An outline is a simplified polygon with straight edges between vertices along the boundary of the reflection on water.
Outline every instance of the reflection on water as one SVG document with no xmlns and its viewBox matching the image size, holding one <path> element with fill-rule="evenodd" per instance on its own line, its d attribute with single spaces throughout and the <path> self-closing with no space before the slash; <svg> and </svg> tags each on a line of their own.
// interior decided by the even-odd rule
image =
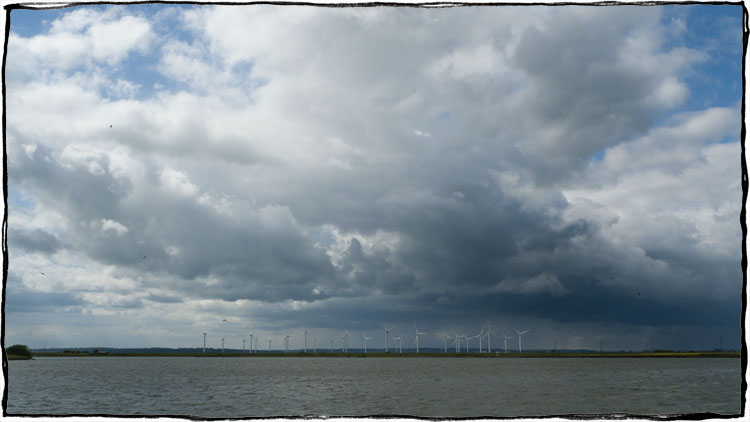
<svg viewBox="0 0 750 422">
<path fill-rule="evenodd" d="M 8 414 L 188 415 L 202 417 L 243 417 L 299 415 L 365 416 L 372 415 L 404 415 L 433 417 L 524 416 L 624 413 L 646 415 L 699 413 L 736 414 L 740 413 L 741 365 L 738 358 L 677 358 L 637 359 L 555 358 L 533 359 L 406 358 L 263 358 L 78 357 L 74 358 L 38 358 L 32 361 L 9 361 Z"/>
</svg>

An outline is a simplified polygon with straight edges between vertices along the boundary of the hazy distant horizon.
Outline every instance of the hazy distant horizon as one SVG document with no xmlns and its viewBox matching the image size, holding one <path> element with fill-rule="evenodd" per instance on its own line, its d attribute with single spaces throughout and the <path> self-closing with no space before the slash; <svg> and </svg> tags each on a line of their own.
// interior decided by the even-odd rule
<svg viewBox="0 0 750 422">
<path fill-rule="evenodd" d="M 148 4 L 75 6 L 56 10 L 12 10 L 6 66 L 9 271 L 5 287 L 5 345 L 25 344 L 34 349 L 53 347 L 201 347 L 206 332 L 208 347 L 240 349 L 252 332 L 260 350 L 282 349 L 287 332 L 295 349 L 303 349 L 303 330 L 308 330 L 308 349 L 316 336 L 319 349 L 341 348 L 341 333 L 349 333 L 349 348 L 383 348 L 389 326 L 389 349 L 401 335 L 404 349 L 414 347 L 415 327 L 424 332 L 419 348 L 442 348 L 444 334 L 475 336 L 491 323 L 495 351 L 503 347 L 503 332 L 517 346 L 516 330 L 524 331 L 523 349 L 686 350 L 740 349 L 742 311 L 740 143 L 742 78 L 742 5 L 500 7 L 496 6 L 439 8 L 381 7 L 220 6 Z"/>
</svg>

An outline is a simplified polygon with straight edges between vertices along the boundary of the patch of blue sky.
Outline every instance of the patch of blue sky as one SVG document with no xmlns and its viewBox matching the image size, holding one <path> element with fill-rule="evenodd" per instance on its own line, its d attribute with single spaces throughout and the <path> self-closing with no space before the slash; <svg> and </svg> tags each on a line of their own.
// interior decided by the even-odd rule
<svg viewBox="0 0 750 422">
<path fill-rule="evenodd" d="M 174 88 L 175 82 L 158 71 L 158 63 L 161 56 L 160 48 L 152 48 L 143 53 L 139 52 L 131 52 L 128 57 L 111 70 L 109 77 L 113 83 L 120 79 L 138 86 L 137 91 L 131 97 L 135 99 L 151 98 L 156 92 Z M 128 97 L 128 95 L 118 95 L 111 91 L 110 95 L 114 97 Z"/>
<path fill-rule="evenodd" d="M 53 22 L 67 14 L 85 7 L 101 13 L 111 7 L 116 7 L 120 15 L 132 15 L 142 17 L 149 21 L 155 36 L 148 49 L 131 51 L 127 58 L 114 66 L 108 66 L 102 63 L 96 64 L 112 82 L 112 85 L 103 87 L 101 94 L 112 99 L 127 97 L 142 99 L 151 97 L 159 91 L 171 91 L 181 89 L 182 84 L 163 75 L 157 68 L 162 55 L 162 47 L 168 40 L 177 40 L 189 43 L 194 41 L 195 34 L 189 30 L 181 19 L 182 14 L 185 10 L 201 6 L 188 5 L 140 4 L 123 6 L 90 5 L 56 9 L 46 9 L 34 10 L 20 9 L 11 11 L 11 31 L 23 37 L 27 38 L 48 33 Z M 115 85 L 118 78 L 139 87 L 136 91 L 131 93 L 118 92 Z M 68 70 L 67 74 L 84 73 L 90 70 L 82 66 Z"/>
<path fill-rule="evenodd" d="M 173 91 L 183 88 L 183 84 L 173 79 L 167 77 L 157 69 L 163 53 L 163 47 L 167 41 L 181 41 L 189 44 L 194 41 L 195 35 L 192 31 L 188 30 L 181 20 L 182 13 L 187 9 L 197 7 L 192 5 L 143 4 L 126 6 L 126 13 L 144 17 L 151 23 L 155 36 L 153 41 L 147 50 L 143 52 L 134 51 L 121 63 L 117 67 L 112 74 L 113 81 L 120 79 L 127 81 L 140 87 L 133 96 L 134 99 L 142 99 L 149 98 L 162 91 Z"/>
<path fill-rule="evenodd" d="M 738 5 L 673 5 L 665 7 L 663 18 L 665 25 L 676 19 L 684 21 L 684 31 L 677 36 L 668 39 L 667 49 L 685 47 L 702 52 L 707 57 L 702 61 L 692 66 L 690 70 L 681 75 L 683 81 L 689 88 L 691 94 L 683 106 L 683 110 L 696 110 L 711 107 L 735 107 L 739 105 L 742 97 L 742 7 Z"/>
<path fill-rule="evenodd" d="M 607 148 L 602 148 L 592 155 L 590 161 L 593 162 L 597 162 L 602 161 L 606 153 Z"/>
<path fill-rule="evenodd" d="M 8 204 L 9 208 L 17 208 L 27 210 L 33 209 L 37 205 L 33 197 L 25 193 L 14 188 L 10 182 L 8 185 Z"/>
<path fill-rule="evenodd" d="M 201 47 L 204 40 L 200 39 L 198 34 L 189 28 L 182 20 L 183 14 L 187 9 L 204 6 L 184 5 L 159 5 L 149 4 L 128 6 L 128 12 L 148 19 L 155 34 L 154 40 L 146 52 L 132 52 L 126 60 L 119 64 L 112 74 L 112 80 L 122 79 L 139 86 L 138 91 L 133 95 L 133 99 L 142 99 L 149 98 L 160 92 L 172 92 L 191 89 L 191 83 L 168 77 L 159 70 L 159 65 L 164 53 L 164 48 L 168 43 L 175 42 Z M 262 87 L 268 81 L 256 79 L 252 75 L 253 61 L 240 61 L 232 66 L 231 71 L 242 88 L 250 92 Z M 212 57 L 203 57 L 204 61 L 211 62 Z"/>
<path fill-rule="evenodd" d="M 689 94 L 684 104 L 656 118 L 653 124 L 657 126 L 668 126 L 675 115 L 683 112 L 703 110 L 712 107 L 739 107 L 742 96 L 742 7 L 734 5 L 663 5 L 662 23 L 673 30 L 666 33 L 664 51 L 683 47 L 698 51 L 705 55 L 705 60 L 693 64 L 690 69 L 679 75 L 682 82 L 688 86 Z M 713 142 L 726 143 L 739 142 L 739 136 L 726 136 Z M 602 161 L 607 149 L 602 149 L 591 156 L 593 162 Z"/>
<path fill-rule="evenodd" d="M 452 120 L 453 118 L 453 113 L 450 111 L 446 110 L 437 114 L 436 118 L 441 121 L 445 121 L 448 122 Z"/>
<path fill-rule="evenodd" d="M 65 8 L 63 9 L 17 9 L 11 10 L 10 17 L 11 31 L 21 36 L 26 38 L 45 33 L 49 30 L 50 24 L 55 20 L 70 12 L 70 9 Z"/>
</svg>

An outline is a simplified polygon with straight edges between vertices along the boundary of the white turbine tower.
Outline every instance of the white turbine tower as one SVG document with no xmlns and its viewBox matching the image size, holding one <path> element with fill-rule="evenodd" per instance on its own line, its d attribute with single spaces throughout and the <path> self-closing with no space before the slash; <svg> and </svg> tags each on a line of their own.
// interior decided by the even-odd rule
<svg viewBox="0 0 750 422">
<path fill-rule="evenodd" d="M 306 328 L 304 331 L 304 353 L 308 352 L 307 351 L 306 349 L 307 345 L 307 336 L 308 332 Z"/>
<path fill-rule="evenodd" d="M 228 321 L 225 319 L 223 319 L 222 325 L 222 329 L 224 336 L 226 333 L 226 325 L 223 325 Z M 224 353 L 224 337 L 222 337 L 222 353 Z"/>
<path fill-rule="evenodd" d="M 488 325 L 487 335 L 486 333 L 487 339 L 487 343 L 488 353 L 492 353 L 491 350 L 491 336 L 495 334 L 491 332 L 491 326 L 489 322 L 488 321 L 487 327 Z"/>
<path fill-rule="evenodd" d="M 247 340 L 243 339 L 243 348 L 242 350 L 244 354 L 246 347 L 246 341 Z"/>
<path fill-rule="evenodd" d="M 507 340 L 513 338 L 508 336 L 503 332 L 504 341 L 504 345 L 505 353 L 509 352 L 508 351 L 507 346 Z"/>
<path fill-rule="evenodd" d="M 476 336 L 472 336 L 472 337 L 465 336 L 466 344 L 466 352 L 468 353 L 470 352 L 469 341 L 470 340 L 476 338 Z"/>
<path fill-rule="evenodd" d="M 415 329 L 415 333 L 416 353 L 419 353 L 419 336 L 421 335 L 428 334 L 424 332 L 419 332 L 415 325 L 414 327 Z"/>
<path fill-rule="evenodd" d="M 521 336 L 524 334 L 529 332 L 531 330 L 526 330 L 522 332 L 520 332 L 514 328 L 514 330 L 518 333 L 519 349 L 519 355 L 522 351 L 521 344 Z"/>
<path fill-rule="evenodd" d="M 250 341 L 250 351 L 252 354 L 257 347 L 254 348 L 253 339 L 254 333 L 252 332 L 249 333 Z"/>
<path fill-rule="evenodd" d="M 348 351 L 347 343 L 348 333 L 345 332 L 341 335 L 342 339 L 342 349 L 343 353 L 347 353 Z"/>
<path fill-rule="evenodd" d="M 272 339 L 269 339 L 268 342 L 269 346 L 268 347 L 269 352 L 271 351 L 272 345 Z"/>
<path fill-rule="evenodd" d="M 404 334 L 403 331 L 400 337 L 394 338 L 394 341 L 398 341 L 399 344 L 398 353 L 402 353 L 402 339 Z"/>
<path fill-rule="evenodd" d="M 460 339 L 458 334 L 456 332 L 453 338 L 455 343 L 455 347 L 456 353 L 459 353 L 460 351 Z"/>
<path fill-rule="evenodd" d="M 384 329 L 385 331 L 386 342 L 385 345 L 385 353 L 388 353 L 389 341 L 389 333 L 390 331 L 393 327 Z"/>
<path fill-rule="evenodd" d="M 479 334 L 471 337 L 467 337 L 466 340 L 467 341 L 466 346 L 467 353 L 471 352 L 470 351 L 470 349 L 469 340 L 471 340 L 477 338 L 479 338 L 480 340 L 480 352 L 481 354 L 481 333 Z"/>
<path fill-rule="evenodd" d="M 367 337 L 367 336 L 363 334 L 364 344 L 364 352 L 366 355 L 367 351 L 367 341 L 371 339 Z"/>
<path fill-rule="evenodd" d="M 479 339 L 479 352 L 481 355 L 482 351 L 482 339 L 484 335 L 484 326 L 482 326 L 479 335 L 477 336 Z"/>
<path fill-rule="evenodd" d="M 207 333 L 204 332 L 203 334 L 204 338 L 203 347 L 203 353 L 205 353 L 206 347 L 206 337 Z"/>
</svg>

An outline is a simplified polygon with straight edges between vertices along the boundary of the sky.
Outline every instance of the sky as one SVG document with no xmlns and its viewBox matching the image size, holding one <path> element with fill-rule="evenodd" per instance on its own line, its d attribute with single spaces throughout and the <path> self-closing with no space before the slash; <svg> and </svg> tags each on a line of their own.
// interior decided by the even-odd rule
<svg viewBox="0 0 750 422">
<path fill-rule="evenodd" d="M 341 346 L 341 332 L 349 333 L 348 347 L 385 347 L 385 327 L 413 348 L 415 326 L 422 332 L 420 347 L 443 347 L 443 334 L 475 335 L 491 323 L 494 349 L 523 329 L 523 349 L 581 348 L 613 350 L 740 348 L 742 313 L 740 144 L 742 80 L 742 7 L 724 5 L 401 8 L 267 6 L 147 5 L 81 5 L 57 10 L 12 10 L 6 67 L 9 269 L 5 289 L 5 343 L 43 347 L 202 347 L 205 332 L 208 347 L 240 348 L 252 331 L 261 349 L 282 347 L 285 334 L 292 335 L 290 348 L 303 348 L 303 329 L 310 344 Z"/>
</svg>

